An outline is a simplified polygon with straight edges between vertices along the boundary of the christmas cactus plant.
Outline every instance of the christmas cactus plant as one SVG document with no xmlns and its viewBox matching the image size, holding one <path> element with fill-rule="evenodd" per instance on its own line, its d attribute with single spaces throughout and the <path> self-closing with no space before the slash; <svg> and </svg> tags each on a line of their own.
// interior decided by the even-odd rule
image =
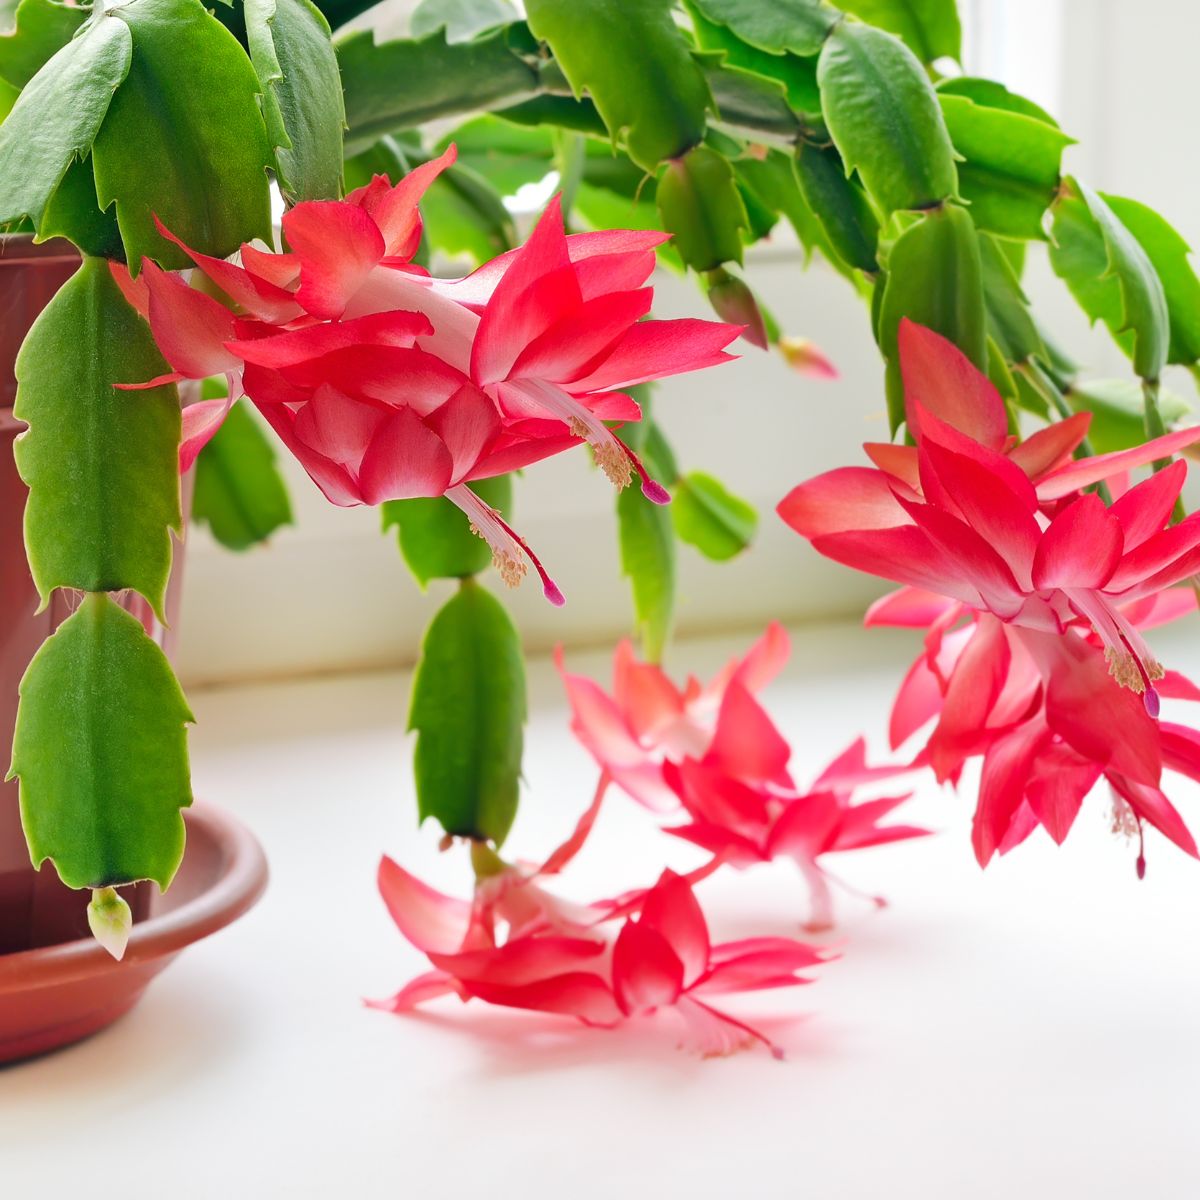
<svg viewBox="0 0 1200 1200">
<path fill-rule="evenodd" d="M 1087 518 L 1115 545 L 1112 520 L 1093 511 L 1125 491 L 1120 477 L 1065 465 L 1071 454 L 1120 453 L 1165 435 L 1184 410 L 1160 389 L 1163 367 L 1200 359 L 1200 288 L 1182 241 L 1162 217 L 1132 200 L 1100 194 L 1061 170 L 1070 137 L 1034 102 L 960 70 L 960 25 L 953 0 L 755 3 L 744 0 L 526 0 L 423 0 L 404 39 L 340 29 L 367 5 L 259 0 L 206 10 L 199 0 L 138 0 L 89 8 L 22 0 L 0 52 L 7 117 L 0 126 L 0 222 L 39 238 L 68 237 L 84 262 L 31 331 L 18 365 L 28 557 L 42 597 L 63 588 L 86 598 L 35 658 L 25 679 L 13 761 L 31 853 L 75 887 L 96 889 L 97 926 L 112 926 L 110 887 L 142 878 L 167 886 L 183 851 L 180 808 L 189 802 L 184 699 L 158 646 L 110 597 L 132 589 L 162 618 L 174 534 L 182 533 L 179 469 L 196 459 L 199 513 L 229 545 L 250 545 L 288 517 L 265 441 L 237 401 L 243 392 L 334 504 L 378 504 L 416 578 L 460 581 L 425 637 L 411 711 L 420 812 L 471 843 L 484 879 L 518 805 L 524 702 L 522 652 L 505 608 L 475 581 L 490 559 L 512 583 L 533 563 L 551 600 L 559 593 L 511 522 L 512 470 L 583 443 L 620 490 L 616 524 L 645 658 L 657 664 L 671 633 L 677 540 L 719 561 L 749 545 L 757 514 L 709 474 L 680 468 L 642 385 L 660 376 L 718 363 L 736 334 L 808 371 L 829 374 L 819 350 L 783 331 L 756 298 L 743 252 L 784 222 L 858 292 L 879 349 L 894 445 L 875 457 L 897 529 L 963 518 L 963 496 L 914 488 L 948 472 L 944 453 L 1008 480 L 1046 541 L 1072 545 L 1035 472 L 1014 483 L 1015 440 L 1039 420 L 1070 427 L 1043 473 L 1088 489 Z M 1039 590 L 1069 647 L 1113 632 L 1075 593 L 1147 585 L 1167 563 L 1191 563 L 1159 503 L 1154 531 L 1176 550 L 1134 570 L 1132 537 L 1083 582 L 1069 553 L 996 593 L 946 586 L 949 568 L 919 583 L 967 608 L 920 610 L 939 629 L 974 621 L 981 638 Z M 1136 389 L 1085 379 L 1053 344 L 1021 287 L 1026 252 L 1042 249 L 1089 319 L 1103 321 L 1131 360 Z M 695 274 L 721 322 L 654 322 L 646 282 L 655 263 Z M 987 419 L 912 394 L 912 329 L 955 349 L 934 374 Z M 863 517 L 847 500 L 838 530 L 811 525 L 801 494 L 783 515 L 831 556 L 864 566 L 845 546 Z M 555 173 L 557 195 L 521 248 L 506 197 Z M 1008 844 L 1045 805 L 1008 791 L 1006 815 L 978 846 Z M 702 774 L 679 761 L 662 781 L 697 817 Z M 1119 461 L 1164 463 L 1189 434 Z M 999 726 L 985 712 L 965 755 L 983 753 Z M 965 548 L 945 534 L 938 550 L 956 570 Z M 271 187 L 283 202 L 282 241 L 271 231 Z M 1156 789 L 1153 767 L 1111 775 Z M 472 260 L 476 272 L 446 278 L 449 258 Z M 1117 650 L 1118 678 L 1143 680 Z M 798 856 L 810 877 L 821 844 Z"/>
</svg>

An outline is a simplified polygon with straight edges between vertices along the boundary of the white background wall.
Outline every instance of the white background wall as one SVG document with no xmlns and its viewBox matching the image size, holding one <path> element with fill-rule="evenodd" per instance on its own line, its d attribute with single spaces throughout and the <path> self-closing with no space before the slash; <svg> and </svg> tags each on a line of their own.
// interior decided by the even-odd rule
<svg viewBox="0 0 1200 1200">
<path fill-rule="evenodd" d="M 862 440 L 886 437 L 880 367 L 863 306 L 845 283 L 821 264 L 805 273 L 798 250 L 782 242 L 755 250 L 747 264 L 753 283 L 788 331 L 815 339 L 837 363 L 843 377 L 832 385 L 797 377 L 778 360 L 746 346 L 739 362 L 661 386 L 658 409 L 685 468 L 709 469 L 761 509 L 760 536 L 751 551 L 732 563 L 711 565 L 685 546 L 680 554 L 680 630 L 686 632 L 759 625 L 772 616 L 793 620 L 858 612 L 876 585 L 819 559 L 775 518 L 771 509 L 794 482 L 832 466 L 857 461 Z M 1103 189 L 1135 196 L 1162 211 L 1192 243 L 1200 238 L 1200 164 L 1195 153 L 1195 47 L 1200 41 L 1200 10 L 1184 0 L 966 0 L 967 69 L 999 78 L 1048 106 L 1080 144 L 1068 150 L 1067 168 Z M 280 532 L 270 546 L 244 555 L 229 555 L 198 530 L 188 536 L 181 670 L 190 683 L 411 662 L 424 626 L 451 585 L 436 584 L 423 596 L 409 578 L 393 542 L 380 536 L 376 511 L 334 509 L 291 463 L 287 463 L 298 526 Z M 626 585 L 619 575 L 611 488 L 578 451 L 532 468 L 516 487 L 516 524 L 545 560 L 568 598 L 565 609 L 552 609 L 532 582 L 507 597 L 529 647 L 609 642 L 629 630 L 632 613 Z M 1032 298 L 1069 351 L 1099 372 L 1120 373 L 1124 364 L 1101 333 L 1092 333 L 1059 283 L 1035 254 L 1028 280 Z M 693 283 L 664 275 L 659 280 L 658 316 L 709 315 Z M 1175 383 L 1183 395 L 1194 395 L 1187 379 Z"/>
</svg>

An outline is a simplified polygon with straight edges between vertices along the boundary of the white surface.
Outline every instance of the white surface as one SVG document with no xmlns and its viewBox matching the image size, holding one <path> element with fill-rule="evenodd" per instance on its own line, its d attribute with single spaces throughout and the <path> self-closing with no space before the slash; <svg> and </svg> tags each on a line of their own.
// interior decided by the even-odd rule
<svg viewBox="0 0 1200 1200">
<path fill-rule="evenodd" d="M 358 997 L 387 994 L 422 966 L 390 924 L 373 890 L 376 857 L 384 849 L 448 890 L 468 886 L 461 851 L 438 856 L 432 829 L 416 834 L 403 726 L 408 680 L 386 674 L 197 694 L 194 748 L 198 792 L 238 811 L 265 841 L 274 881 L 262 905 L 236 926 L 185 954 L 120 1024 L 73 1050 L 0 1072 L 0 1196 L 164 1195 L 189 1200 L 295 1197 L 527 1198 L 808 1197 L 842 1200 L 1191 1199 L 1198 1194 L 1193 1143 L 1200 1084 L 1200 980 L 1196 944 L 1200 866 L 1150 834 L 1147 881 L 1136 882 L 1132 850 L 1106 834 L 1103 797 L 1093 797 L 1063 850 L 1041 838 L 980 874 L 967 846 L 969 803 L 928 789 L 910 809 L 942 836 L 844 857 L 839 873 L 893 901 L 886 913 L 843 902 L 845 955 L 813 987 L 731 1002 L 731 1010 L 759 1014 L 790 1056 L 782 1065 L 759 1052 L 706 1063 L 681 1054 L 654 1025 L 591 1032 L 565 1020 L 441 1003 L 415 1019 L 364 1010 Z M 798 632 L 788 675 L 767 696 L 795 746 L 798 777 L 813 771 L 861 727 L 876 730 L 915 638 L 839 627 Z M 567 731 L 554 672 L 542 661 L 534 665 L 527 798 L 509 849 L 533 858 L 560 838 L 587 800 L 595 775 Z M 583 898 L 652 879 L 662 865 L 690 866 L 689 852 L 618 796 L 563 886 Z M 698 893 L 718 934 L 793 933 L 804 899 L 798 880 L 785 868 L 713 878 Z M 1195 670 L 1200 662 L 1193 625 L 1155 643 L 1168 665 Z M 708 672 L 743 642 L 681 645 L 675 667 Z M 599 656 L 575 655 L 571 666 L 606 675 Z M 1172 791 L 1195 826 L 1197 794 Z"/>
</svg>

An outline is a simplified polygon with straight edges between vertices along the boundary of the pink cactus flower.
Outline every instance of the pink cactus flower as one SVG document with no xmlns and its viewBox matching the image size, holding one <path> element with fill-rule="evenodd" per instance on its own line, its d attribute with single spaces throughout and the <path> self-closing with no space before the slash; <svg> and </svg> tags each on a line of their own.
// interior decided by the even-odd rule
<svg viewBox="0 0 1200 1200">
<path fill-rule="evenodd" d="M 1133 626 L 1122 616 L 1122 606 L 1154 594 L 1200 571 L 1200 513 L 1173 526 L 1168 523 L 1187 470 L 1182 460 L 1128 491 L 1109 508 L 1097 495 L 1079 489 L 1164 457 L 1200 439 L 1200 426 L 1170 434 L 1131 450 L 1073 460 L 1069 457 L 1087 431 L 1086 414 L 1056 424 L 1019 444 L 1009 439 L 1004 404 L 992 385 L 949 342 L 916 325 L 905 323 L 899 338 L 909 426 L 917 446 L 867 446 L 879 468 L 842 468 L 799 485 L 779 505 L 780 515 L 822 554 L 852 567 L 957 601 L 978 613 L 990 613 L 1033 643 L 1039 635 L 1074 638 L 1090 629 L 1101 639 L 1113 676 L 1120 685 L 1144 696 L 1148 713 L 1157 714 L 1157 695 L 1152 686 L 1163 670 Z"/>
<path fill-rule="evenodd" d="M 455 160 L 453 147 L 392 185 L 381 175 L 343 200 L 299 203 L 282 217 L 286 254 L 243 245 L 237 264 L 198 254 L 162 229 L 239 311 L 234 311 L 147 260 L 136 280 L 118 264 L 113 273 L 131 303 L 147 318 L 172 372 L 157 379 L 122 384 L 133 388 L 222 374 L 228 379 L 228 397 L 187 406 L 180 465 L 187 468 L 241 394 L 247 395 L 331 502 L 345 506 L 443 494 L 462 509 L 487 543 L 506 582 L 517 584 L 532 561 L 549 599 L 562 603 L 559 591 L 521 537 L 469 487 L 471 481 L 518 469 L 587 441 L 618 488 L 638 475 L 647 496 L 660 503 L 670 499 L 607 423 L 639 420 L 641 411 L 622 386 L 722 363 L 740 328 L 703 320 L 645 320 L 654 294 L 646 285 L 662 235 L 628 231 L 565 236 L 557 200 L 551 203 L 526 246 L 495 259 L 464 280 L 435 280 L 411 261 L 421 238 L 420 197 L 439 172 Z"/>
<path fill-rule="evenodd" d="M 706 688 L 693 679 L 679 690 L 657 665 L 639 662 L 627 640 L 616 648 L 612 696 L 591 680 L 567 672 L 558 658 L 572 708 L 572 729 L 602 768 L 601 785 L 610 780 L 645 806 L 666 817 L 685 815 L 685 823 L 664 825 L 664 831 L 711 851 L 714 862 L 741 868 L 783 857 L 794 860 L 809 886 L 812 907 L 807 929 L 827 929 L 834 923 L 829 874 L 820 860 L 826 855 L 921 836 L 929 831 L 910 825 L 879 825 L 908 795 L 855 801 L 856 788 L 906 772 L 909 767 L 867 767 L 864 742 L 858 740 L 823 771 L 810 790 L 797 788 L 790 770 L 791 747 L 754 695 L 784 666 L 790 649 L 783 627 L 773 623 L 743 659 L 731 662 Z"/>
<path fill-rule="evenodd" d="M 442 995 L 575 1018 L 585 1025 L 612 1028 L 630 1019 L 662 1013 L 674 1019 L 680 1030 L 680 1044 L 705 1056 L 725 1055 L 758 1041 L 782 1058 L 782 1051 L 757 1030 L 711 1004 L 712 996 L 796 985 L 810 981 L 801 974 L 828 958 L 820 949 L 788 938 L 764 937 L 712 945 L 706 921 L 688 879 L 666 870 L 655 885 L 626 903 L 607 902 L 588 908 L 573 908 L 567 917 L 557 905 L 540 904 L 543 914 L 552 909 L 556 917 L 509 926 L 502 941 L 497 938 L 496 927 L 476 918 L 476 906 L 435 893 L 385 856 L 380 866 L 379 887 L 389 910 L 404 936 L 428 957 L 434 969 L 414 979 L 390 1000 L 369 1003 L 378 1008 L 401 1014 Z"/>
</svg>

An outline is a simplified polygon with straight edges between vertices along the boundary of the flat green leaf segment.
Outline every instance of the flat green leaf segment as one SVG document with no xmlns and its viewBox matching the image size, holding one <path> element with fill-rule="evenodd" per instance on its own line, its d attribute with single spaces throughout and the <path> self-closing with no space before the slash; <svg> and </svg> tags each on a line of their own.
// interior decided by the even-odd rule
<svg viewBox="0 0 1200 1200">
<path fill-rule="evenodd" d="M 728 261 L 742 262 L 742 232 L 749 224 L 746 209 L 736 186 L 732 168 L 724 157 L 707 146 L 701 144 L 668 164 L 658 184 L 656 196 L 663 229 L 673 235 L 673 243 L 686 265 L 700 271 L 709 271 Z"/>
<path fill-rule="evenodd" d="M 449 42 L 465 41 L 495 27 L 518 20 L 520 16 L 507 0 L 422 0 L 413 12 L 410 25 L 413 37 L 422 37 L 444 28 Z"/>
<path fill-rule="evenodd" d="M 448 115 L 495 107 L 502 102 L 515 104 L 534 95 L 538 88 L 537 71 L 510 47 L 508 29 L 500 29 L 472 41 L 450 44 L 443 29 L 418 40 L 397 40 L 376 45 L 370 31 L 360 31 L 339 39 L 336 45 L 345 94 L 346 117 L 349 128 L 346 151 L 351 155 L 366 149 L 381 136 Z"/>
<path fill-rule="evenodd" d="M 1024 114 L 982 105 L 964 96 L 943 93 L 939 98 L 954 149 L 965 159 L 957 166 L 963 199 L 969 203 L 972 217 L 978 229 L 1015 239 L 1044 239 L 1043 218 L 1059 187 L 1062 152 L 1073 140 L 1056 127 Z"/>
<path fill-rule="evenodd" d="M 557 0 L 526 0 L 529 27 L 536 36 L 548 43 L 577 97 L 588 91 L 615 142 L 623 145 L 632 161 L 652 172 L 662 160 L 677 157 L 700 142 L 706 129 L 706 111 L 714 103 L 705 77 L 680 29 L 673 20 L 671 0 L 573 0 L 569 5 Z"/>
<path fill-rule="evenodd" d="M 848 173 L 856 168 L 868 191 L 885 212 L 928 208 L 958 193 L 954 152 L 937 97 L 920 62 L 905 45 L 886 32 L 856 22 L 842 21 L 826 40 L 817 65 L 824 117 Z"/>
<path fill-rule="evenodd" d="M 1103 198 L 1076 180 L 1071 180 L 1055 206 L 1050 257 L 1052 266 L 1092 321 L 1103 320 L 1119 346 L 1130 356 L 1135 372 L 1144 379 L 1156 381 L 1168 356 L 1172 332 L 1164 289 L 1146 251 Z"/>
<path fill-rule="evenodd" d="M 132 55 L 132 38 L 125 22 L 95 17 L 80 34 L 52 56 L 22 91 L 7 119 L 0 126 L 0 217 L 0 224 L 28 217 L 40 230 L 46 208 L 73 161 L 89 154 L 112 103 L 114 93 L 129 73 Z"/>
<path fill-rule="evenodd" d="M 617 509 L 621 570 L 631 583 L 637 629 L 644 657 L 651 661 L 660 661 L 670 636 L 673 621 L 676 586 L 676 546 L 669 506 L 652 504 L 636 487 L 629 487 L 620 492 L 617 501 Z"/>
<path fill-rule="evenodd" d="M 900 37 L 923 63 L 930 64 L 942 57 L 958 60 L 961 55 L 962 31 L 955 0 L 840 0 L 840 7 L 865 21 Z"/>
<path fill-rule="evenodd" d="M 901 320 L 906 317 L 952 340 L 981 371 L 987 367 L 986 321 L 979 240 L 970 216 L 962 207 L 950 203 L 941 209 L 929 211 L 902 233 L 890 250 L 879 315 L 878 342 L 887 363 L 886 386 L 890 423 L 893 434 L 904 420 L 904 398 L 898 358 L 898 333 Z"/>
<path fill-rule="evenodd" d="M 471 530 L 467 516 L 444 496 L 384 502 L 381 506 L 383 532 L 395 527 L 402 556 L 418 583 L 424 588 L 432 578 L 466 578 L 484 571 L 491 564 L 491 552 L 486 542 Z M 500 476 L 474 482 L 468 485 L 482 500 L 507 518 L 511 518 L 512 496 L 512 476 Z"/>
<path fill-rule="evenodd" d="M 337 198 L 341 193 L 344 113 L 341 81 L 327 21 L 310 0 L 245 0 L 244 9 L 251 60 L 263 88 L 263 114 L 275 154 L 280 189 L 290 201 Z"/>
<path fill-rule="evenodd" d="M 1143 390 L 1139 380 L 1125 379 L 1099 379 L 1073 383 L 1065 392 L 1066 401 L 1075 412 L 1087 411 L 1093 415 L 1088 432 L 1089 441 L 1097 454 L 1126 449 L 1143 443 L 1146 439 Z M 1191 409 L 1181 397 L 1164 389 L 1158 396 L 1158 410 L 1165 424 L 1170 427 L 1191 415 Z"/>
<path fill-rule="evenodd" d="M 241 551 L 263 543 L 280 528 L 294 522 L 289 496 L 277 466 L 275 452 L 246 404 L 237 404 L 229 413 L 218 432 L 204 448 L 196 461 L 192 516 L 194 522 L 208 525 L 214 538 L 229 550 Z"/>
<path fill-rule="evenodd" d="M 420 819 L 435 818 L 448 834 L 503 843 L 517 809 L 526 705 L 524 667 L 518 635 L 502 604 L 476 583 L 467 579 L 434 619 L 426 633 L 414 683 L 409 728 L 417 732 L 414 766 Z"/>
<path fill-rule="evenodd" d="M 64 883 L 75 888 L 99 888 L 150 879 L 167 888 L 182 858 L 185 832 L 180 810 L 191 803 L 185 724 L 194 720 L 164 654 L 135 619 L 103 595 L 92 593 L 35 655 L 20 686 L 21 701 L 15 732 L 11 776 L 19 776 L 22 822 L 35 867 L 50 859 Z"/>
<path fill-rule="evenodd" d="M 694 0 L 695 7 L 708 22 L 727 27 L 740 40 L 759 49 L 776 54 L 787 52 L 803 56 L 816 55 L 841 14 L 838 10 L 816 0 Z"/>
<path fill-rule="evenodd" d="M 108 592 L 131 588 L 144 595 L 161 618 L 172 555 L 170 531 L 182 532 L 178 467 L 181 420 L 177 390 L 173 385 L 146 391 L 116 391 L 115 382 L 142 382 L 168 370 L 155 345 L 148 326 L 124 300 L 104 260 L 88 258 L 36 320 L 17 358 L 16 415 L 30 426 L 14 447 L 18 469 L 30 491 L 25 513 L 25 537 L 32 575 L 45 604 L 56 587 Z"/>
<path fill-rule="evenodd" d="M 86 9 L 70 7 L 48 0 L 22 0 L 15 13 L 16 24 L 14 32 L 0 37 L 0 79 L 18 89 L 23 88 L 50 58 L 69 42 L 89 14 Z"/>
<path fill-rule="evenodd" d="M 693 30 L 697 43 L 702 50 L 723 53 L 726 66 L 775 80 L 784 88 L 789 106 L 798 112 L 819 113 L 820 98 L 816 80 L 816 66 L 814 57 L 763 50 L 743 40 L 726 25 L 710 20 L 705 14 L 705 8 L 699 0 L 687 0 L 686 7 L 692 19 Z M 726 116 L 724 107 L 719 104 L 722 116 Z"/>
<path fill-rule="evenodd" d="M 693 546 L 709 559 L 719 561 L 730 560 L 749 546 L 755 534 L 758 518 L 755 509 L 748 503 L 728 490 L 719 480 L 703 472 L 692 471 L 677 481 L 670 511 L 675 530 L 680 540 Z"/>
<path fill-rule="evenodd" d="M 132 62 L 95 140 L 93 160 L 100 207 L 116 202 L 117 218 L 131 269 L 136 273 L 143 255 L 155 258 L 165 267 L 181 268 L 191 261 L 154 229 L 153 214 L 191 247 L 220 258 L 233 253 L 243 241 L 271 235 L 267 167 L 273 160 L 259 104 L 260 82 L 247 56 L 230 32 L 209 14 L 199 0 L 134 0 L 110 10 L 99 23 L 124 25 L 133 45 Z"/>
<path fill-rule="evenodd" d="M 795 173 L 801 196 L 823 231 L 825 243 L 822 248 L 833 261 L 873 274 L 877 269 L 878 221 L 858 181 L 848 176 L 835 148 L 801 144 L 796 150 Z"/>
<path fill-rule="evenodd" d="M 1191 248 L 1172 226 L 1156 211 L 1137 201 L 1103 193 L 1103 199 L 1123 226 L 1131 233 L 1147 256 L 1163 288 L 1169 314 L 1170 338 L 1167 360 L 1171 364 L 1190 365 L 1200 359 L 1200 282 L 1190 262 Z"/>
</svg>

